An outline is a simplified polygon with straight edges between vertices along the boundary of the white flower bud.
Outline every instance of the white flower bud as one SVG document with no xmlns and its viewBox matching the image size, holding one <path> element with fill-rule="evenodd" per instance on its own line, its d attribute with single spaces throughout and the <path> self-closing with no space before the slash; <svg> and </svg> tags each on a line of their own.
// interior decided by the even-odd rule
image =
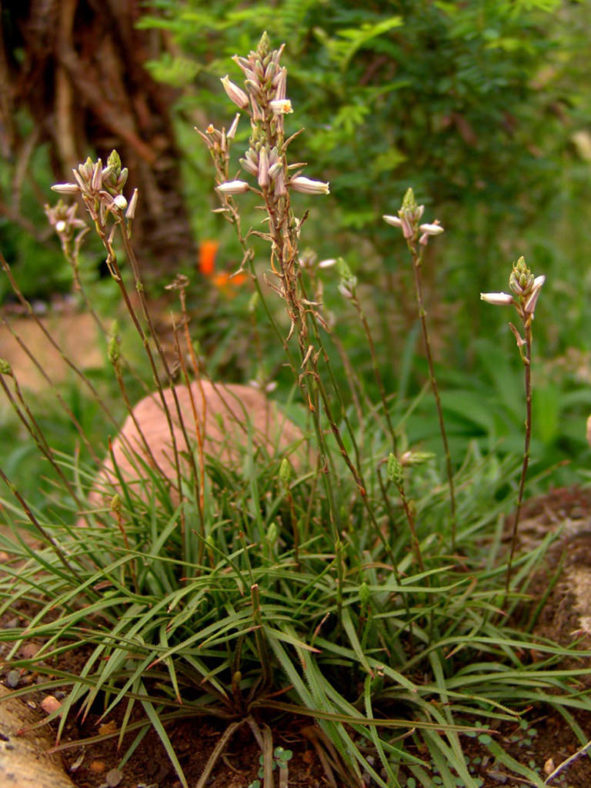
<svg viewBox="0 0 591 788">
<path fill-rule="evenodd" d="M 481 293 L 480 296 L 481 300 L 494 305 L 506 305 L 514 303 L 513 295 L 507 293 L 501 292 L 495 292 L 493 293 Z"/>
<path fill-rule="evenodd" d="M 226 135 L 227 139 L 233 139 L 235 136 L 240 116 L 240 113 L 236 113 L 235 117 Z"/>
<path fill-rule="evenodd" d="M 129 221 L 134 219 L 138 200 L 138 188 L 134 189 L 134 190 L 126 212 L 126 217 Z"/>
<path fill-rule="evenodd" d="M 444 228 L 436 222 L 434 223 L 426 223 L 419 226 L 419 229 L 421 233 L 431 236 L 438 235 L 444 232 Z"/>
<path fill-rule="evenodd" d="M 56 192 L 63 194 L 76 194 L 81 190 L 77 184 L 67 183 L 63 183 L 61 184 L 55 184 L 51 186 L 51 189 Z"/>
<path fill-rule="evenodd" d="M 113 200 L 113 204 L 118 210 L 123 211 L 128 207 L 128 202 L 126 198 L 121 194 L 115 196 Z"/>
<path fill-rule="evenodd" d="M 308 194 L 317 195 L 321 194 L 326 195 L 330 193 L 329 183 L 310 179 L 304 176 L 296 176 L 290 180 L 289 185 L 294 191 Z"/>
<path fill-rule="evenodd" d="M 398 216 L 388 215 L 383 215 L 382 219 L 383 218 L 386 223 L 390 225 L 398 228 L 402 227 L 402 220 Z"/>
<path fill-rule="evenodd" d="M 55 225 L 55 229 L 58 234 L 65 232 L 67 226 L 65 221 L 63 220 L 59 220 Z"/>
<path fill-rule="evenodd" d="M 218 185 L 216 188 L 220 193 L 227 195 L 231 195 L 238 194 L 246 192 L 250 188 L 248 183 L 244 181 L 240 180 L 231 180 Z"/>
</svg>

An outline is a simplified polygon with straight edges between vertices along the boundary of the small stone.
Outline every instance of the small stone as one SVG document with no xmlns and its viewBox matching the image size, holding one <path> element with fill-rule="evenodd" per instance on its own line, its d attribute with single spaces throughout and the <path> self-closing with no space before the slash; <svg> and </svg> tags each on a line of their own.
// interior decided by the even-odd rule
<svg viewBox="0 0 591 788">
<path fill-rule="evenodd" d="M 20 650 L 20 656 L 25 659 L 30 659 L 36 655 L 41 648 L 41 644 L 31 641 L 24 644 Z"/>
<path fill-rule="evenodd" d="M 121 770 L 117 769 L 111 769 L 106 776 L 106 782 L 109 788 L 116 788 L 121 782 L 123 778 L 123 774 Z"/>
<path fill-rule="evenodd" d="M 60 701 L 52 695 L 47 695 L 41 703 L 41 708 L 48 714 L 54 713 L 60 709 L 62 705 Z"/>
<path fill-rule="evenodd" d="M 6 685 L 10 688 L 14 689 L 18 686 L 21 676 L 20 671 L 16 670 L 10 670 L 7 674 L 5 680 Z"/>
<path fill-rule="evenodd" d="M 555 765 L 553 760 L 554 759 L 550 757 L 545 761 L 544 766 L 544 772 L 546 775 L 550 775 L 555 769 Z"/>
<path fill-rule="evenodd" d="M 90 771 L 96 774 L 101 774 L 106 771 L 106 765 L 104 761 L 98 760 L 93 760 L 88 767 Z"/>
</svg>

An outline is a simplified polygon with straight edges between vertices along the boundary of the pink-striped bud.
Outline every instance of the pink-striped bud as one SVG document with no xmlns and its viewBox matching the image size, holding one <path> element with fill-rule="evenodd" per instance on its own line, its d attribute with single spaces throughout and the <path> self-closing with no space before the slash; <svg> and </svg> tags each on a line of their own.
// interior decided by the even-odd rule
<svg viewBox="0 0 591 788">
<path fill-rule="evenodd" d="M 221 79 L 221 81 L 225 91 L 229 98 L 241 109 L 248 107 L 249 101 L 247 94 L 237 85 L 231 81 L 227 75 Z"/>
<path fill-rule="evenodd" d="M 542 275 L 535 278 L 532 288 L 532 292 L 524 306 L 524 311 L 528 314 L 533 315 L 541 289 L 545 281 L 545 276 Z"/>
</svg>

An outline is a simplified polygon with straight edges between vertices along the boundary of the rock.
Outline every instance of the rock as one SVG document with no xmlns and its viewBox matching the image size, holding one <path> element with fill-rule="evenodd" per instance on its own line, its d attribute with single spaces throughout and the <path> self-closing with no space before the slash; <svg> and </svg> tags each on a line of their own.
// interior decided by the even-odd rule
<svg viewBox="0 0 591 788">
<path fill-rule="evenodd" d="M 165 390 L 164 396 L 173 424 L 173 432 L 184 473 L 190 476 L 190 464 L 186 457 L 188 449 L 175 402 L 176 397 L 191 451 L 197 451 L 198 428 L 203 436 L 203 449 L 205 454 L 214 455 L 228 465 L 237 467 L 243 459 L 250 442 L 270 455 L 287 451 L 294 447 L 294 453 L 290 457 L 297 468 L 304 452 L 298 452 L 297 445 L 302 443 L 302 432 L 263 393 L 249 386 L 233 384 L 215 384 L 206 380 Z M 140 401 L 127 418 L 120 433 L 113 442 L 110 456 L 105 460 L 94 489 L 89 497 L 91 505 L 105 506 L 119 486 L 119 477 L 114 468 L 114 461 L 119 473 L 144 501 L 150 498 L 150 484 L 145 482 L 149 475 L 146 466 L 154 470 L 169 486 L 173 499 L 179 501 L 175 490 L 176 476 L 170 430 L 159 394 L 152 394 Z"/>
<path fill-rule="evenodd" d="M 61 702 L 57 698 L 52 695 L 47 695 L 43 700 L 40 705 L 44 712 L 49 715 L 57 711 L 61 708 Z"/>
<path fill-rule="evenodd" d="M 0 684 L 0 729 L 2 733 L 0 740 L 0 785 L 4 788 L 74 788 L 73 784 L 65 773 L 59 756 L 47 754 L 53 743 L 47 728 L 39 728 L 26 732 L 27 728 L 37 722 L 37 718 L 20 699 L 11 697 L 11 692 Z M 19 733 L 25 728 L 25 733 Z"/>
<path fill-rule="evenodd" d="M 25 659 L 31 659 L 37 654 L 41 647 L 41 644 L 34 641 L 28 641 L 23 645 L 19 651 L 19 656 Z"/>
<path fill-rule="evenodd" d="M 21 676 L 20 670 L 10 670 L 7 674 L 5 680 L 7 687 L 14 689 L 18 686 Z"/>
<path fill-rule="evenodd" d="M 117 788 L 121 782 L 123 778 L 123 774 L 120 770 L 115 768 L 109 771 L 106 776 L 106 784 L 111 788 Z"/>
</svg>

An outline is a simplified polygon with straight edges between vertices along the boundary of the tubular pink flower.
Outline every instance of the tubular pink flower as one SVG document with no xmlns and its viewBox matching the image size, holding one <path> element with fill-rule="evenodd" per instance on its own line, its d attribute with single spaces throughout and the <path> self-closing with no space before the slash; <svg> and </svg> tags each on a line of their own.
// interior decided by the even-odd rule
<svg viewBox="0 0 591 788">
<path fill-rule="evenodd" d="M 415 234 L 415 231 L 411 220 L 407 216 L 403 214 L 400 218 L 401 218 L 401 225 L 404 238 L 407 239 L 413 238 Z"/>
<path fill-rule="evenodd" d="M 400 228 L 402 227 L 402 221 L 399 216 L 389 215 L 383 215 L 383 220 L 388 224 L 395 227 Z"/>
<path fill-rule="evenodd" d="M 524 306 L 524 311 L 528 314 L 533 315 L 541 289 L 545 281 L 545 277 L 546 276 L 542 275 L 535 278 L 533 285 L 532 292 Z"/>
<path fill-rule="evenodd" d="M 247 94 L 237 85 L 230 80 L 228 75 L 224 76 L 226 77 L 220 78 L 225 91 L 229 98 L 241 109 L 248 107 L 249 101 Z"/>
<path fill-rule="evenodd" d="M 269 182 L 269 163 L 267 149 L 264 145 L 259 151 L 258 164 L 258 183 L 261 188 L 265 188 Z"/>
</svg>

